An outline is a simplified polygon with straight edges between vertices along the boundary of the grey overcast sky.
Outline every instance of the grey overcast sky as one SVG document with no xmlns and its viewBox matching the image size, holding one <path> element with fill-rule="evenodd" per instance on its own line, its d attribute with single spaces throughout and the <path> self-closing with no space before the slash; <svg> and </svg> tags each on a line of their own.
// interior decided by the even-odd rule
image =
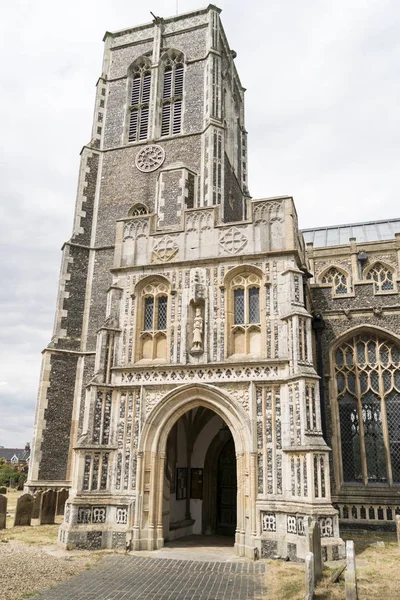
<svg viewBox="0 0 400 600">
<path fill-rule="evenodd" d="M 293 194 L 302 227 L 399 217 L 400 83 L 400 5 L 398 0 L 222 0 L 218 4 L 230 46 L 238 52 L 236 63 L 246 94 L 246 118 L 249 135 L 249 186 L 253 197 Z M 14 0 L 1 4 L 0 45 L 2 60 L 2 81 L 0 97 L 1 133 L 0 168 L 1 172 L 0 239 L 2 282 L 0 293 L 0 446 L 21 446 L 31 438 L 42 348 L 50 341 L 56 298 L 61 245 L 71 234 L 81 146 L 89 141 L 96 83 L 102 67 L 103 33 L 151 21 L 150 10 L 164 18 L 176 13 L 176 0 L 133 2 L 126 0 L 71 0 L 62 3 L 51 0 Z M 197 0 L 179 0 L 179 12 L 186 12 L 204 6 Z"/>
</svg>

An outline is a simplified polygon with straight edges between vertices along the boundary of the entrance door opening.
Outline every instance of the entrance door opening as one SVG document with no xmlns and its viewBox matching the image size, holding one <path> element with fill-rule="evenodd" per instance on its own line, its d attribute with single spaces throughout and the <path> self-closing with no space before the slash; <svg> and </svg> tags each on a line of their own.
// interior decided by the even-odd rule
<svg viewBox="0 0 400 600">
<path fill-rule="evenodd" d="M 224 420 L 211 410 L 203 407 L 197 407 L 184 414 L 176 423 L 168 435 L 164 480 L 163 503 L 163 534 L 165 542 L 191 535 L 235 536 L 237 512 L 237 471 L 234 439 Z"/>
<path fill-rule="evenodd" d="M 232 435 L 222 449 L 218 459 L 217 484 L 217 513 L 216 534 L 221 535 L 234 536 L 236 528 L 237 500 L 237 486 L 236 463 L 235 449 Z"/>
</svg>

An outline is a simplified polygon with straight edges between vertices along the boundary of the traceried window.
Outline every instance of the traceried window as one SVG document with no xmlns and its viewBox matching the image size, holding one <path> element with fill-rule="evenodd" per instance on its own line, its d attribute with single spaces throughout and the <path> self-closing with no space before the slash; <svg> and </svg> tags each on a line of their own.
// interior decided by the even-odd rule
<svg viewBox="0 0 400 600">
<path fill-rule="evenodd" d="M 391 341 L 372 335 L 363 334 L 355 336 L 342 344 L 335 352 L 334 356 L 341 443 L 341 457 L 344 483 L 400 484 L 400 346 Z M 386 438 L 389 445 L 385 444 Z"/>
<path fill-rule="evenodd" d="M 259 323 L 260 319 L 259 310 L 259 286 L 243 288 L 238 288 L 234 290 L 234 320 L 235 324 L 244 324 Z"/>
<path fill-rule="evenodd" d="M 177 55 L 170 55 L 167 59 L 164 64 L 161 110 L 161 136 L 166 136 L 175 135 L 181 133 L 182 127 L 182 107 L 183 97 L 184 67 L 182 54 Z"/>
<path fill-rule="evenodd" d="M 344 271 L 339 270 L 335 267 L 331 267 L 323 276 L 321 279 L 321 283 L 324 284 L 331 285 L 332 289 L 333 295 L 340 295 L 349 293 L 350 289 L 348 283 L 348 278 Z"/>
<path fill-rule="evenodd" d="M 143 204 L 135 204 L 129 211 L 129 216 L 138 216 L 145 215 L 149 213 L 149 210 L 147 206 Z"/>
<path fill-rule="evenodd" d="M 374 286 L 375 292 L 381 292 L 390 291 L 394 290 L 393 276 L 393 272 L 389 268 L 385 266 L 381 263 L 377 262 L 367 271 L 366 279 L 374 282 Z"/>
<path fill-rule="evenodd" d="M 233 299 L 233 321 L 231 329 L 233 338 L 232 350 L 232 354 L 259 354 L 260 350 L 260 337 L 261 333 L 260 314 L 260 279 L 256 274 L 237 275 L 231 283 Z"/>
<path fill-rule="evenodd" d="M 148 135 L 149 117 L 149 110 L 151 83 L 151 72 L 149 64 L 147 62 L 134 66 L 132 70 L 132 81 L 130 98 L 129 117 L 128 142 L 133 142 L 147 139 Z"/>
<path fill-rule="evenodd" d="M 140 300 L 140 309 L 142 322 L 140 326 L 141 329 L 139 339 L 139 359 L 145 359 L 149 360 L 160 359 L 166 359 L 167 355 L 167 336 L 168 314 L 168 293 L 167 286 L 162 283 L 153 283 L 145 286 L 142 292 Z"/>
</svg>

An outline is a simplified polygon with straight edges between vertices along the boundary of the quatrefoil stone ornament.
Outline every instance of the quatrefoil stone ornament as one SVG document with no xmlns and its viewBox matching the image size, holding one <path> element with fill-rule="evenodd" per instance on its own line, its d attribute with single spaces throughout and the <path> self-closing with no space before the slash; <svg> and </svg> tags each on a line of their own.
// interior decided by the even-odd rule
<svg viewBox="0 0 400 600">
<path fill-rule="evenodd" d="M 142 172 L 151 172 L 159 168 L 163 163 L 165 159 L 165 151 L 161 146 L 157 145 L 150 145 L 145 147 L 140 150 L 136 157 L 135 163 L 137 168 Z"/>
</svg>

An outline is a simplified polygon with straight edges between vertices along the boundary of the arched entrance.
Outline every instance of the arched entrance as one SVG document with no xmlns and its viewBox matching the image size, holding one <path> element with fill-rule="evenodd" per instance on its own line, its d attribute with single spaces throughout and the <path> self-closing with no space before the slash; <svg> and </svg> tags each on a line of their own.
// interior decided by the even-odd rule
<svg viewBox="0 0 400 600">
<path fill-rule="evenodd" d="M 190 410 L 180 417 L 171 429 L 167 441 L 163 496 L 163 531 L 164 541 L 169 541 L 189 535 L 202 535 L 235 536 L 237 520 L 237 464 L 234 440 L 230 431 L 223 419 L 210 409 L 201 406 Z"/>
<path fill-rule="evenodd" d="M 214 441 L 229 434 L 235 449 L 237 477 L 235 547 L 238 554 L 252 557 L 256 534 L 255 503 L 249 500 L 256 495 L 256 453 L 251 451 L 252 445 L 249 416 L 247 412 L 219 389 L 206 385 L 197 384 L 181 387 L 167 394 L 148 415 L 143 425 L 139 446 L 137 478 L 138 488 L 135 516 L 132 532 L 132 548 L 150 550 L 163 547 L 168 520 L 168 536 L 170 536 L 171 523 L 185 535 L 191 526 L 193 533 L 203 533 L 202 514 L 210 489 L 204 478 L 203 499 L 190 498 L 190 491 L 196 492 L 194 483 L 183 469 L 197 469 L 196 473 L 190 472 L 190 476 L 194 475 L 199 489 L 200 467 L 198 463 L 203 455 L 203 476 L 206 470 L 206 454 Z M 174 427 L 184 427 L 185 420 L 192 426 L 199 428 L 202 421 L 202 434 L 197 436 L 191 452 L 190 461 L 185 465 L 176 464 L 175 481 L 171 485 L 172 469 L 167 456 L 171 451 L 172 442 L 168 439 Z M 166 505 L 171 499 L 171 494 L 174 494 L 175 505 L 173 515 Z M 253 490 L 250 497 L 244 490 Z M 178 446 L 176 452 L 177 456 L 182 449 Z M 169 490 L 164 485 L 169 479 Z M 177 422 L 185 415 L 180 426 Z M 179 510 L 175 503 L 180 503 Z M 193 419 L 196 413 L 199 418 Z"/>
</svg>

